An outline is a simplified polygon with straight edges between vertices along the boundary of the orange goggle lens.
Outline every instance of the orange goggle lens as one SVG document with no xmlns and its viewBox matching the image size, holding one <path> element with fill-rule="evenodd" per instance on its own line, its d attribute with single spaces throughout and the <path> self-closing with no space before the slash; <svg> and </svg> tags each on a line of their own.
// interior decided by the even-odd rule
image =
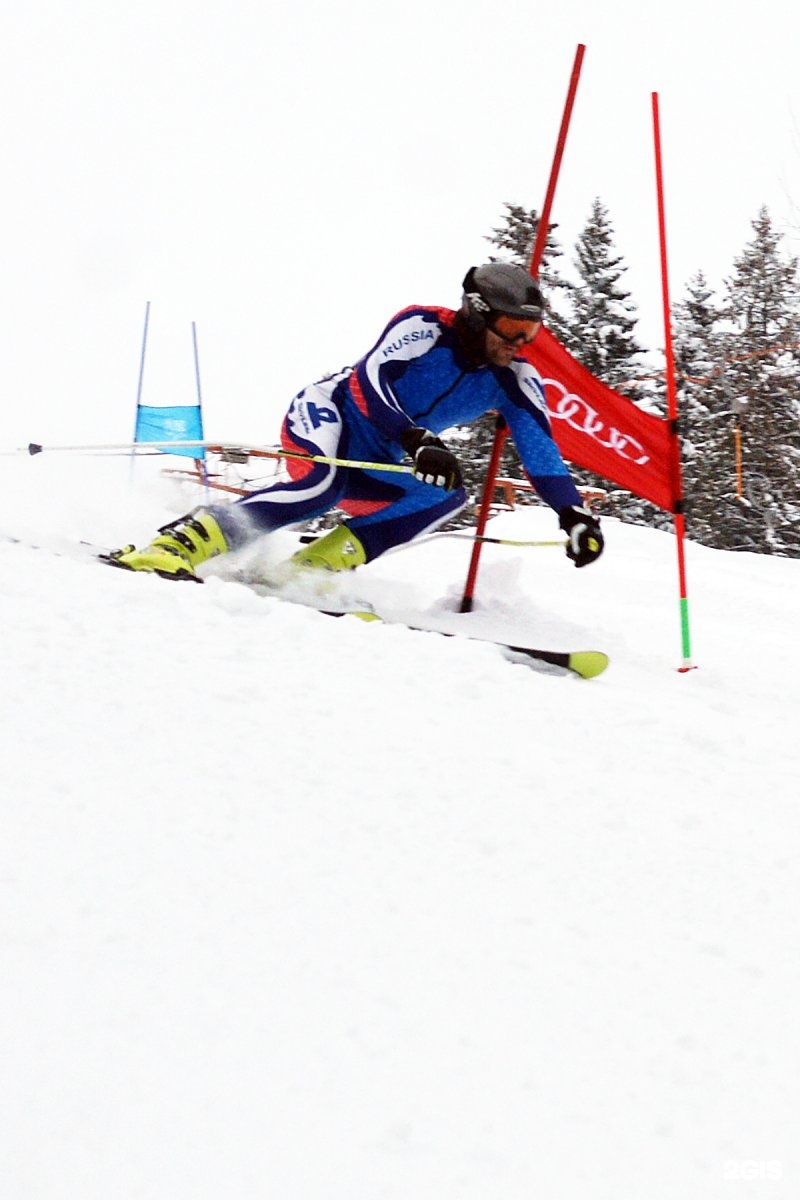
<svg viewBox="0 0 800 1200">
<path fill-rule="evenodd" d="M 537 321 L 501 315 L 493 320 L 490 325 L 491 330 L 504 340 L 510 343 L 528 343 L 533 340 L 540 327 L 541 322 Z"/>
</svg>

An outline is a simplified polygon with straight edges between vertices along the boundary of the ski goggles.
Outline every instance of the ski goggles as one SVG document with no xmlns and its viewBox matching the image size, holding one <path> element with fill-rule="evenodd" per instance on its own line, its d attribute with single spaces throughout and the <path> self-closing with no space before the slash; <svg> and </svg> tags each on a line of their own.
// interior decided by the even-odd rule
<svg viewBox="0 0 800 1200">
<path fill-rule="evenodd" d="M 529 319 L 513 317 L 501 314 L 489 322 L 489 329 L 503 341 L 512 347 L 532 342 L 541 327 L 542 311 L 538 310 L 539 314 L 538 318 Z"/>
</svg>

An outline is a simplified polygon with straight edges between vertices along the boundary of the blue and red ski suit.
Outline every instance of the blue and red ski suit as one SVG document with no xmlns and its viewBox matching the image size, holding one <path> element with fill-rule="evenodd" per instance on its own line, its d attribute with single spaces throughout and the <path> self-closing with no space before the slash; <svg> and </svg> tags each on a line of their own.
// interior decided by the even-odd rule
<svg viewBox="0 0 800 1200">
<path fill-rule="evenodd" d="M 404 457 L 400 436 L 415 425 L 439 434 L 458 425 L 468 424 L 491 410 L 504 417 L 528 476 L 542 499 L 556 511 L 583 503 L 551 434 L 542 380 L 530 363 L 518 357 L 507 367 L 475 366 L 465 354 L 454 326 L 456 312 L 440 307 L 412 306 L 392 318 L 371 350 L 355 366 L 307 387 L 294 398 L 282 426 L 283 447 L 308 454 L 362 461 L 397 463 Z M 369 562 L 387 550 L 444 523 L 468 501 L 463 487 L 450 492 L 417 480 L 413 475 L 289 461 L 291 480 L 248 495 L 231 506 L 248 515 L 250 532 L 266 532 L 312 519 L 335 507 L 349 514 L 348 527 L 358 536 Z M 229 537 L 240 540 L 225 508 L 213 509 Z"/>
</svg>

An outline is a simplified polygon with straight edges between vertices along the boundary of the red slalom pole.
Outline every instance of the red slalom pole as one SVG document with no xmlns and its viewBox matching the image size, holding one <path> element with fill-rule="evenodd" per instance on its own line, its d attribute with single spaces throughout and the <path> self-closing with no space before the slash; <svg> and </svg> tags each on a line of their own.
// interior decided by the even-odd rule
<svg viewBox="0 0 800 1200">
<path fill-rule="evenodd" d="M 668 277 L 668 267 L 658 94 L 652 92 L 652 106 L 661 267 L 668 409 L 671 438 L 670 466 L 672 479 L 673 509 L 678 561 L 680 617 L 683 661 L 679 671 L 686 672 L 692 669 L 687 580 L 685 558 L 685 505 L 682 488 L 680 449 L 678 434 L 678 412 L 675 362 L 671 326 L 671 312 Z"/>
<path fill-rule="evenodd" d="M 582 43 L 577 48 L 544 203 L 539 220 L 529 269 L 532 276 L 536 278 L 544 253 L 555 191 L 575 99 L 585 48 Z M 508 428 L 503 418 L 498 416 L 493 445 L 481 498 L 476 531 L 476 537 L 471 556 L 467 578 L 460 608 L 461 613 L 472 611 L 478 570 L 485 529 L 488 520 L 503 448 L 508 432 Z"/>
<path fill-rule="evenodd" d="M 537 278 L 544 252 L 557 181 L 560 170 L 585 50 L 585 45 L 579 44 L 577 48 L 567 96 L 546 195 L 541 214 L 530 264 L 530 272 L 533 277 Z"/>
</svg>

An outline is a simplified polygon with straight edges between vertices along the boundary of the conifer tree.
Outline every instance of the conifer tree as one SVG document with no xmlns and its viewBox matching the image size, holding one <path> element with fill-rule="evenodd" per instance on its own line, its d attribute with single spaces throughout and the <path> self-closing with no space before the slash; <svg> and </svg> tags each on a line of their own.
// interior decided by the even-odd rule
<svg viewBox="0 0 800 1200">
<path fill-rule="evenodd" d="M 725 339 L 726 355 L 725 376 L 732 406 L 738 409 L 742 435 L 744 495 L 741 504 L 742 548 L 800 556 L 800 331 L 800 283 L 797 258 L 782 255 L 779 238 L 766 207 L 762 207 L 752 224 L 754 236 L 734 263 L 734 272 L 726 282 L 725 316 L 731 327 Z"/>
<path fill-rule="evenodd" d="M 642 396 L 644 389 L 636 383 L 645 373 L 641 360 L 643 349 L 636 340 L 637 310 L 623 284 L 626 267 L 614 244 L 614 230 L 606 208 L 598 197 L 593 203 L 588 221 L 577 241 L 575 265 L 579 282 L 571 291 L 572 313 L 566 347 L 590 372 L 607 385 L 635 399 Z"/>
<path fill-rule="evenodd" d="M 723 310 L 701 270 L 689 281 L 685 298 L 673 307 L 673 335 L 680 420 L 684 494 L 687 507 L 687 531 L 690 537 L 708 544 L 720 544 L 721 513 L 735 503 L 735 480 L 733 414 L 724 371 L 725 346 L 721 324 Z"/>
</svg>

